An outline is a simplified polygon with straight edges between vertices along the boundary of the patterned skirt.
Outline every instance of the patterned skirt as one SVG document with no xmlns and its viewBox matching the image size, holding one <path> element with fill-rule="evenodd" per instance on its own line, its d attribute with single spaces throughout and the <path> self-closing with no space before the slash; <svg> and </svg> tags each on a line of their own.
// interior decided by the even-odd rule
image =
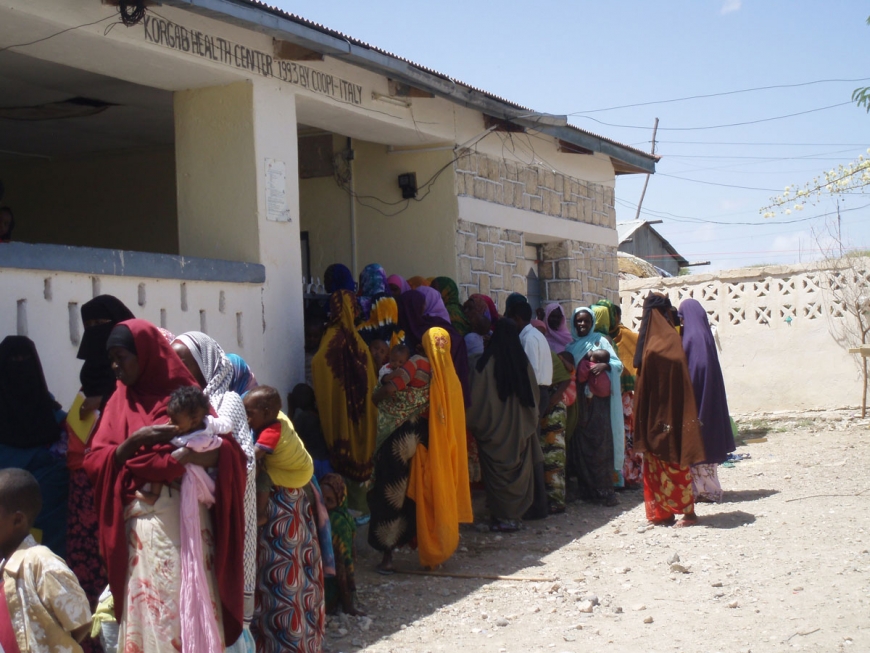
<svg viewBox="0 0 870 653">
<path fill-rule="evenodd" d="M 84 469 L 70 471 L 69 501 L 67 515 L 67 534 L 66 557 L 67 564 L 76 576 L 89 601 L 92 611 L 97 605 L 99 597 L 108 584 L 107 574 L 99 553 L 98 525 L 93 488 Z M 84 653 L 99 653 L 101 649 L 97 640 L 87 638 L 80 643 Z"/>
<path fill-rule="evenodd" d="M 651 521 L 664 521 L 669 520 L 676 514 L 694 513 L 694 497 L 692 489 L 692 474 L 690 468 L 673 465 L 650 453 L 644 453 L 643 457 L 644 461 L 643 473 L 645 506 L 647 519 Z"/>
<path fill-rule="evenodd" d="M 320 550 L 316 534 L 317 528 L 309 502 L 303 490 L 274 486 L 269 500 L 266 524 L 260 529 L 258 555 L 258 581 L 255 599 L 255 611 L 251 629 L 256 640 L 258 653 L 282 653 L 288 651 L 303 653 L 317 653 L 321 652 L 325 626 L 324 589 Z"/>
<path fill-rule="evenodd" d="M 181 493 L 165 485 L 154 504 L 136 499 L 125 508 L 129 559 L 128 579 L 124 601 L 124 610 L 119 633 L 119 650 L 152 653 L 176 653 L 181 650 L 181 627 L 180 604 L 182 576 L 181 571 L 181 536 L 180 521 Z M 204 562 L 210 594 L 200 599 L 211 603 L 220 633 L 223 638 L 222 613 L 218 608 L 218 596 L 213 561 L 214 539 L 209 511 L 200 504 L 200 521 L 202 532 Z"/>
<path fill-rule="evenodd" d="M 377 450 L 374 457 L 374 468 L 373 487 L 368 494 L 368 503 L 371 513 L 368 536 L 368 544 L 378 551 L 386 552 L 414 542 L 416 537 L 416 507 L 414 501 L 407 497 L 411 465 L 418 444 L 428 445 L 428 420 L 419 415 L 406 421 L 396 428 Z"/>
<path fill-rule="evenodd" d="M 710 464 L 703 464 L 693 465 L 691 468 L 693 492 L 697 500 L 701 501 L 717 503 L 721 501 L 724 493 L 718 478 L 717 464 L 714 463 Z"/>
<path fill-rule="evenodd" d="M 565 432 L 567 417 L 566 406 L 560 402 L 541 418 L 540 443 L 544 459 L 544 476 L 550 513 L 556 513 L 565 511 L 565 476 L 566 454 Z"/>
<path fill-rule="evenodd" d="M 637 486 L 643 482 L 643 454 L 634 451 L 633 439 L 634 429 L 633 411 L 634 391 L 627 391 L 622 393 L 622 400 L 625 431 L 625 452 L 623 470 L 623 475 L 626 487 Z"/>
</svg>

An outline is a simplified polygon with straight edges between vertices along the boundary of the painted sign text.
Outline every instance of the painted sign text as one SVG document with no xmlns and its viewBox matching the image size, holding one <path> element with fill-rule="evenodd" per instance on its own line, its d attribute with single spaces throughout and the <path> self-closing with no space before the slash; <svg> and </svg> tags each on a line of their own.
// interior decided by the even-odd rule
<svg viewBox="0 0 870 653">
<path fill-rule="evenodd" d="M 344 102 L 356 105 L 362 105 L 362 86 L 295 62 L 278 59 L 267 53 L 192 29 L 146 13 L 143 23 L 146 41 L 229 66 L 286 82 L 332 98 Z"/>
</svg>

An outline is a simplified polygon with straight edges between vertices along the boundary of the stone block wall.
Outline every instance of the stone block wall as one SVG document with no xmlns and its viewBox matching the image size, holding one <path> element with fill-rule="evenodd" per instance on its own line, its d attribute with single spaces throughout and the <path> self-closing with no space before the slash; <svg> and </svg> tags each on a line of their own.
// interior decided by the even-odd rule
<svg viewBox="0 0 870 653">
<path fill-rule="evenodd" d="M 543 258 L 539 263 L 540 274 L 545 284 L 548 301 L 560 301 L 568 310 L 589 305 L 601 299 L 619 300 L 619 285 L 616 250 L 612 247 L 577 241 L 562 241 L 553 243 L 546 243 L 543 247 Z"/>
<path fill-rule="evenodd" d="M 564 219 L 615 229 L 614 188 L 569 177 L 550 169 L 495 159 L 482 154 L 466 150 L 454 163 L 454 181 L 456 194 Z"/>
<path fill-rule="evenodd" d="M 501 309 L 508 294 L 527 291 L 527 270 L 535 265 L 542 282 L 542 302 L 560 301 L 568 310 L 605 298 L 617 300 L 618 292 L 617 248 L 578 241 L 564 240 L 542 243 L 540 261 L 527 261 L 524 256 L 527 235 L 521 232 L 482 225 L 461 219 L 457 223 L 456 246 L 458 262 L 458 282 L 463 300 L 473 293 L 489 294 Z M 454 164 L 455 192 L 460 195 L 531 212 L 615 229 L 614 193 L 612 188 L 571 178 L 551 170 L 495 159 L 467 150 Z"/>
<path fill-rule="evenodd" d="M 526 278 L 521 263 L 524 259 L 524 238 L 521 232 L 476 224 L 459 219 L 457 227 L 458 281 L 463 302 L 470 294 L 479 293 L 489 295 L 501 310 L 507 296 L 512 292 L 526 293 Z"/>
</svg>

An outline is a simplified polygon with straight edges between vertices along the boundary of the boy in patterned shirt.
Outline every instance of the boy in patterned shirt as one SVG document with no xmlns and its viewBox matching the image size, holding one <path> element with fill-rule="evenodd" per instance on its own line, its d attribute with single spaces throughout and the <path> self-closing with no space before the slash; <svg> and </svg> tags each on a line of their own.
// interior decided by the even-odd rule
<svg viewBox="0 0 870 653">
<path fill-rule="evenodd" d="M 29 531 L 41 509 L 42 501 L 39 485 L 33 475 L 23 469 L 9 468 L 0 470 L 0 552 L 2 569 L 3 591 L 0 597 L 0 648 L 5 651 L 19 651 L 23 653 L 82 653 L 79 643 L 90 630 L 92 617 L 88 600 L 77 579 L 64 561 L 44 546 L 38 545 Z"/>
</svg>

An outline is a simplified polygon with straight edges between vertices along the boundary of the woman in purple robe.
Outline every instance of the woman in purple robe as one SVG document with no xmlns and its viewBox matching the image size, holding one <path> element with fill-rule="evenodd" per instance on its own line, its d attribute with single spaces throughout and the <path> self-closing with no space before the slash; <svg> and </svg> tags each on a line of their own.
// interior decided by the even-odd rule
<svg viewBox="0 0 870 653">
<path fill-rule="evenodd" d="M 728 459 L 728 454 L 736 449 L 732 430 L 723 377 L 714 339 L 705 310 L 697 300 L 687 299 L 681 303 L 679 310 L 682 326 L 682 343 L 695 396 L 706 458 L 703 462 L 692 466 L 693 489 L 696 501 L 717 502 L 721 501 L 723 493 L 717 474 L 717 466 Z"/>
</svg>

